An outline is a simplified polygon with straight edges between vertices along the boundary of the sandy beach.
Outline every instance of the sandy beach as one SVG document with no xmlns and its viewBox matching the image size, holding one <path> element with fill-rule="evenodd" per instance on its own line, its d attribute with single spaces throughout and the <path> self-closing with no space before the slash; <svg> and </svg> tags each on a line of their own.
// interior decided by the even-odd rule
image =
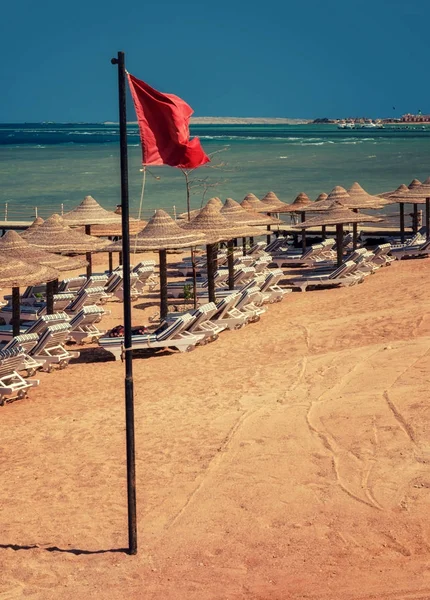
<svg viewBox="0 0 430 600">
<path fill-rule="evenodd" d="M 399 261 L 367 278 L 363 284 L 347 288 L 288 294 L 282 303 L 271 305 L 260 321 L 237 331 L 223 332 L 217 341 L 185 354 L 164 351 L 150 357 L 136 354 L 134 365 L 139 553 L 131 557 L 120 550 L 127 546 L 123 365 L 94 344 L 80 347 L 81 357 L 64 370 L 38 375 L 42 383 L 26 399 L 0 407 L 1 431 L 0 520 L 0 600 L 30 599 L 189 600 L 353 600 L 424 600 L 430 598 L 430 469 L 428 388 L 430 383 L 430 260 Z M 136 301 L 132 320 L 139 325 L 157 311 L 146 298 Z M 102 322 L 104 329 L 122 322 L 122 304 L 108 303 L 113 313 Z"/>
</svg>

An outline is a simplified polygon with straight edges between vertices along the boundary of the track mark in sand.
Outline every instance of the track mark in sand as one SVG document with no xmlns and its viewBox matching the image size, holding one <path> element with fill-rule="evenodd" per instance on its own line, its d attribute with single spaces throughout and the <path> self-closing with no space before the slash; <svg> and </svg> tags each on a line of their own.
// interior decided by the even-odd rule
<svg viewBox="0 0 430 600">
<path fill-rule="evenodd" d="M 285 404 L 287 400 L 289 393 L 295 390 L 302 381 L 306 370 L 308 360 L 306 355 L 301 360 L 300 370 L 296 379 L 285 391 L 280 398 L 277 399 L 277 402 L 281 404 Z M 301 405 L 306 407 L 309 405 Z M 298 405 L 293 405 L 296 406 Z"/>
<path fill-rule="evenodd" d="M 414 432 L 411 426 L 406 420 L 401 413 L 397 408 L 392 401 L 389 396 L 388 390 L 384 390 L 383 396 L 390 410 L 399 424 L 401 428 L 406 434 L 412 443 L 416 445 L 416 441 Z"/>
<path fill-rule="evenodd" d="M 373 356 L 379 353 L 380 348 L 364 359 L 359 361 L 331 387 L 323 392 L 317 399 L 311 401 L 305 418 L 310 431 L 319 437 L 323 445 L 332 454 L 332 465 L 337 484 L 351 498 L 358 502 L 379 510 L 383 510 L 383 508 L 374 497 L 368 486 L 368 479 L 372 468 L 371 466 L 364 470 L 361 477 L 361 488 L 359 492 L 352 491 L 343 480 L 340 471 L 339 463 L 340 459 L 340 451 L 342 450 L 358 464 L 357 468 L 363 471 L 362 461 L 357 455 L 346 448 L 340 446 L 330 433 L 319 428 L 312 424 L 311 419 L 311 413 L 316 404 L 322 403 L 325 395 L 328 394 L 332 395 L 343 389 L 350 379 L 353 374 L 366 362 L 371 360 Z"/>
<path fill-rule="evenodd" d="M 310 349 L 310 331 L 308 327 L 302 324 L 297 324 L 295 325 L 304 331 L 304 337 L 306 345 L 308 352 Z"/>
<path fill-rule="evenodd" d="M 364 471 L 363 476 L 362 484 L 365 494 L 369 501 L 374 506 L 383 511 L 383 506 L 377 501 L 373 494 L 373 492 L 368 482 L 375 463 L 377 461 L 373 460 L 373 461 L 369 462 L 368 468 Z"/>
<path fill-rule="evenodd" d="M 384 593 L 384 592 L 368 595 L 356 597 L 356 600 L 430 600 L 430 589 L 422 589 L 418 590 L 401 590 L 393 592 Z"/>
<path fill-rule="evenodd" d="M 208 479 L 211 473 L 222 461 L 226 449 L 228 448 L 237 432 L 243 425 L 245 421 L 256 413 L 267 408 L 265 405 L 263 406 L 246 411 L 240 416 L 227 433 L 217 452 L 212 459 L 205 470 L 196 480 L 201 479 L 198 482 L 196 487 L 191 491 L 183 505 L 169 521 L 165 524 L 165 529 L 169 528 L 176 523 L 176 522 L 186 510 L 193 499 L 196 496 Z"/>
</svg>

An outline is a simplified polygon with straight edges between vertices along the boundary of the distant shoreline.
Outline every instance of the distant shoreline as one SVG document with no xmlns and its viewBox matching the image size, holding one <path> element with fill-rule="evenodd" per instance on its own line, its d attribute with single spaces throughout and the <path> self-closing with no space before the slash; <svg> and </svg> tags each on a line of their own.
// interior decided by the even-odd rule
<svg viewBox="0 0 430 600">
<path fill-rule="evenodd" d="M 289 124 L 293 125 L 304 124 L 308 124 L 313 121 L 309 119 L 272 118 L 256 117 L 191 117 L 190 122 L 191 125 L 214 125 L 259 124 L 263 125 L 266 124 Z M 105 121 L 103 125 L 118 125 L 118 122 Z M 137 121 L 128 121 L 128 125 L 137 125 Z"/>
</svg>

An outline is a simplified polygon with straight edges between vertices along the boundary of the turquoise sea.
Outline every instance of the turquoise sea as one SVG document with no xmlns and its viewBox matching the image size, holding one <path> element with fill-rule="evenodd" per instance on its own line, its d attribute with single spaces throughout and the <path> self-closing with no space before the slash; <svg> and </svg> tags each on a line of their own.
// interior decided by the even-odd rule
<svg viewBox="0 0 430 600">
<path fill-rule="evenodd" d="M 299 192 L 304 191 L 313 199 L 321 192 L 328 192 L 336 185 L 347 187 L 357 180 L 369 193 L 377 193 L 394 188 L 415 178 L 425 180 L 430 174 L 430 127 L 411 127 L 387 126 L 383 129 L 340 130 L 334 125 L 196 125 L 191 127 L 191 133 L 200 137 L 206 153 L 215 153 L 212 163 L 192 173 L 192 208 L 199 207 L 203 201 L 215 195 L 222 198 L 231 197 L 239 201 L 250 191 L 261 197 L 271 189 L 284 201 L 291 202 Z M 114 208 L 120 202 L 118 128 L 115 124 L 64 124 L 45 123 L 41 124 L 0 124 L 0 221 L 3 217 L 6 203 L 9 219 L 32 219 L 36 211 L 43 216 L 73 208 L 87 195 L 92 195 L 106 208 Z M 187 206 L 184 176 L 178 169 L 167 167 L 153 167 L 148 171 L 143 205 L 143 216 L 148 217 L 155 208 L 164 208 L 172 214 L 183 212 Z M 130 125 L 128 130 L 129 150 L 129 179 L 131 211 L 136 215 L 140 202 L 142 179 L 139 139 L 136 125 Z"/>
</svg>

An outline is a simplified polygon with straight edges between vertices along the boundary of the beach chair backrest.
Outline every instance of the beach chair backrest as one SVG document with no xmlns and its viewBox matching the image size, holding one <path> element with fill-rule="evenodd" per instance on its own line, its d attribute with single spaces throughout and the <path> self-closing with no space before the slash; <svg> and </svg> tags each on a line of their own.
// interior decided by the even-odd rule
<svg viewBox="0 0 430 600">
<path fill-rule="evenodd" d="M 38 342 L 32 350 L 30 354 L 33 355 L 37 355 L 41 353 L 46 349 L 52 346 L 58 345 L 67 339 L 70 332 L 70 327 L 68 323 L 60 323 L 55 325 L 51 325 L 47 327 L 40 337 Z"/>
<path fill-rule="evenodd" d="M 335 279 L 344 276 L 352 271 L 356 269 L 357 265 L 354 261 L 347 261 L 343 263 L 328 276 L 328 279 Z"/>
<path fill-rule="evenodd" d="M 240 310 L 243 307 L 253 301 L 254 298 L 259 294 L 260 294 L 260 288 L 255 286 L 247 289 L 242 292 L 238 301 L 236 305 L 236 308 Z"/>
<path fill-rule="evenodd" d="M 222 319 L 229 310 L 235 306 L 240 296 L 240 292 L 233 292 L 219 301 L 216 305 L 217 311 L 212 315 L 211 319 Z"/>
<path fill-rule="evenodd" d="M 106 284 L 104 291 L 107 293 L 112 293 L 114 292 L 122 285 L 123 281 L 123 275 L 119 273 L 114 273 L 109 279 Z"/>
<path fill-rule="evenodd" d="M 105 312 L 103 308 L 96 305 L 88 305 L 90 306 L 85 306 L 69 321 L 69 325 L 72 330 L 76 328 L 80 325 L 84 323 L 91 323 L 98 322 L 101 318 L 101 317 Z"/>
<path fill-rule="evenodd" d="M 59 283 L 58 290 L 59 292 L 66 291 L 78 291 L 86 281 L 86 276 L 79 276 L 77 277 L 69 278 L 65 279 Z"/>
<path fill-rule="evenodd" d="M 158 329 L 154 333 L 158 341 L 165 341 L 169 339 L 183 330 L 187 328 L 196 317 L 190 314 L 191 313 L 187 313 L 176 319 L 166 328 L 158 333 Z"/>
<path fill-rule="evenodd" d="M 137 263 L 132 270 L 132 271 L 137 273 L 138 272 L 143 268 L 150 268 L 154 269 L 155 267 L 155 261 L 153 260 L 144 260 Z"/>
<path fill-rule="evenodd" d="M 348 260 L 352 261 L 356 261 L 358 259 L 367 252 L 367 249 L 365 248 L 360 248 L 355 250 L 348 256 Z"/>
<path fill-rule="evenodd" d="M 24 354 L 21 347 L 17 346 L 9 350 L 4 351 L 0 351 L 0 379 L 8 375 L 12 375 L 16 371 L 20 370 L 24 362 L 25 358 Z"/>
</svg>

